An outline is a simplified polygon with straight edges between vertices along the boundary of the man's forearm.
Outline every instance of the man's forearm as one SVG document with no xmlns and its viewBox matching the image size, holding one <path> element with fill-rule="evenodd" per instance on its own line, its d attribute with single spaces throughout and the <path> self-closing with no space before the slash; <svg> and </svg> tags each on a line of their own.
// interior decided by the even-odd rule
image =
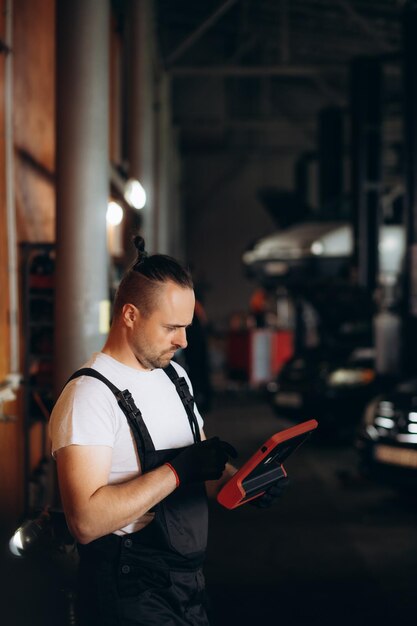
<svg viewBox="0 0 417 626">
<path fill-rule="evenodd" d="M 68 524 L 72 533 L 80 543 L 88 543 L 100 537 L 113 532 L 131 523 L 142 516 L 176 489 L 176 479 L 174 474 L 168 466 L 164 465 L 143 475 L 124 483 L 113 485 L 105 485 L 99 488 L 83 503 L 66 503 L 64 496 L 63 501 Z"/>
</svg>

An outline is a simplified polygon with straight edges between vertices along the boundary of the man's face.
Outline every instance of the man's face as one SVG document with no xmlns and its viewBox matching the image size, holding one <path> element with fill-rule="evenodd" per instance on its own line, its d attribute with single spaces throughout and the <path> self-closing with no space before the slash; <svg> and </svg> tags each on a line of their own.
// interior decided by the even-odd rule
<svg viewBox="0 0 417 626">
<path fill-rule="evenodd" d="M 155 308 L 149 316 L 145 317 L 139 313 L 132 326 L 130 336 L 130 346 L 139 364 L 146 369 L 162 368 L 167 366 L 176 351 L 180 348 L 185 348 L 187 344 L 186 335 L 186 329 L 191 323 L 193 318 L 195 302 L 194 293 L 192 289 L 181 287 L 172 282 L 168 282 L 161 285 Z"/>
</svg>

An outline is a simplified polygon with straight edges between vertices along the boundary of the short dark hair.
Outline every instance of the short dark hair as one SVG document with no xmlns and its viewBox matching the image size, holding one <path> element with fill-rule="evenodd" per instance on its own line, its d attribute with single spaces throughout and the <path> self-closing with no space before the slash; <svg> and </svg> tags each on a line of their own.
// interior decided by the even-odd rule
<svg viewBox="0 0 417 626">
<path fill-rule="evenodd" d="M 143 315 L 147 316 L 154 310 L 161 285 L 167 282 L 172 282 L 185 289 L 193 289 L 193 282 L 190 272 L 175 259 L 167 255 L 158 254 L 148 255 L 145 249 L 145 243 L 142 237 L 138 236 L 133 240 L 138 252 L 138 256 L 131 268 L 124 275 L 119 285 L 115 296 L 113 308 L 113 317 L 117 317 L 125 304 L 130 303 L 137 307 Z"/>
</svg>

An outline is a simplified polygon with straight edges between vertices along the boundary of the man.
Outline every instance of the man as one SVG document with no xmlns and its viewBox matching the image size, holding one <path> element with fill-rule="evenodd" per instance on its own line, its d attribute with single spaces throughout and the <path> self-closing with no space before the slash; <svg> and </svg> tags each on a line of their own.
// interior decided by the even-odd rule
<svg viewBox="0 0 417 626">
<path fill-rule="evenodd" d="M 137 237 L 138 259 L 122 280 L 115 298 L 112 325 L 105 345 L 64 388 L 52 412 L 50 431 L 63 506 L 69 528 L 78 543 L 80 559 L 79 574 L 80 615 L 84 625 L 205 625 L 208 621 L 204 604 L 204 581 L 202 570 L 207 534 L 207 510 L 205 481 L 213 481 L 215 493 L 236 470 L 226 461 L 236 453 L 230 445 L 215 438 L 205 440 L 202 417 L 190 398 L 188 377 L 182 367 L 170 362 L 176 350 L 187 346 L 186 329 L 192 322 L 195 301 L 191 276 L 174 259 L 161 255 L 146 256 L 143 239 Z"/>
</svg>

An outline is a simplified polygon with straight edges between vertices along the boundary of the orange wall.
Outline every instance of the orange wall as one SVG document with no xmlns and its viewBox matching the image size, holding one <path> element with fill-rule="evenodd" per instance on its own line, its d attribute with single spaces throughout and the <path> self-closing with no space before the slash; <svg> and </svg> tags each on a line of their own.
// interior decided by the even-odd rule
<svg viewBox="0 0 417 626">
<path fill-rule="evenodd" d="M 54 75 L 55 53 L 55 0 L 13 0 L 13 78 L 14 88 L 13 101 L 15 156 L 15 185 L 17 232 L 19 241 L 54 241 L 55 192 L 54 187 L 55 137 L 55 80 Z M 13 422 L 0 422 L 0 529 L 11 529 L 23 513 L 23 492 L 24 488 L 23 465 L 23 417 L 20 397 L 18 402 L 6 404 L 5 410 L 18 418 Z M 4 54 L 0 54 L 0 382 L 9 374 L 9 349 L 7 239 L 5 198 L 4 91 Z M 40 441 L 39 434 L 35 429 L 33 440 L 30 444 L 32 458 L 39 456 Z M 0 0 L 0 39 L 5 39 L 4 22 L 5 0 Z M 23 347 L 25 338 L 21 336 L 21 343 Z"/>
<path fill-rule="evenodd" d="M 15 173 L 16 185 L 16 201 L 18 220 L 18 237 L 20 241 L 53 241 L 55 237 L 55 193 L 54 186 L 55 148 L 55 0 L 14 0 L 14 134 L 16 153 Z"/>
</svg>

